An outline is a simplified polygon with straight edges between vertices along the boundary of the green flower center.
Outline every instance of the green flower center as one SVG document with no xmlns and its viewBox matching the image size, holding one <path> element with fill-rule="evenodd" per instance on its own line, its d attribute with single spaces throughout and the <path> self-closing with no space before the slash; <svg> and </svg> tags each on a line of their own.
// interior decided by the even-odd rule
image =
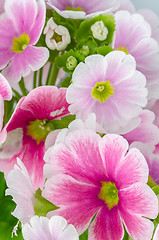
<svg viewBox="0 0 159 240">
<path fill-rule="evenodd" d="M 110 211 L 113 207 L 118 205 L 119 200 L 118 193 L 118 189 L 116 187 L 115 183 L 109 182 L 111 181 L 107 182 L 101 181 L 102 185 L 101 190 L 100 188 L 100 193 L 98 194 L 98 198 L 104 200 L 107 205 L 107 206 Z"/>
<path fill-rule="evenodd" d="M 25 32 L 18 37 L 15 37 L 11 40 L 13 40 L 13 44 L 11 50 L 11 52 L 21 53 L 22 52 L 26 49 L 29 44 L 30 38 Z"/>
<path fill-rule="evenodd" d="M 127 54 L 129 54 L 127 47 L 124 47 L 120 46 L 117 50 L 125 52 Z"/>
<path fill-rule="evenodd" d="M 50 39 L 54 39 L 57 43 L 62 41 L 62 36 L 57 34 L 58 33 L 54 32 L 53 37 Z"/>
<path fill-rule="evenodd" d="M 91 96 L 97 100 L 102 103 L 107 101 L 107 100 L 110 96 L 114 94 L 114 90 L 111 85 L 110 82 L 111 81 L 108 81 L 104 82 L 97 82 L 95 86 L 93 88 L 91 92 Z"/>
<path fill-rule="evenodd" d="M 73 11 L 86 11 L 80 7 L 78 7 L 74 8 L 67 5 L 66 6 L 66 10 Z"/>
<path fill-rule="evenodd" d="M 28 126 L 27 127 L 26 135 L 32 136 L 31 137 L 35 140 L 36 140 L 38 146 L 41 141 L 45 141 L 45 140 L 47 136 L 52 130 L 52 123 L 50 121 L 43 119 L 45 120 L 40 120 L 30 121 Z"/>
</svg>

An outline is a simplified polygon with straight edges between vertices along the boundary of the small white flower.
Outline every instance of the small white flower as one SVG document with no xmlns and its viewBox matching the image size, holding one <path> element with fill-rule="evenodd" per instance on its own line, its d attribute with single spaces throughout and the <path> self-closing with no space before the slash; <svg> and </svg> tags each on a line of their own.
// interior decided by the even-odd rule
<svg viewBox="0 0 159 240">
<path fill-rule="evenodd" d="M 46 35 L 45 42 L 46 40 L 46 45 L 47 45 L 49 49 L 53 50 L 57 49 L 59 51 L 64 50 L 71 41 L 71 38 L 69 32 L 67 28 L 61 25 L 57 25 L 53 20 L 54 19 L 50 18 L 44 30 L 44 34 Z"/>
<path fill-rule="evenodd" d="M 91 26 L 91 30 L 94 38 L 99 39 L 97 40 L 103 41 L 107 38 L 108 32 L 108 31 L 103 22 L 104 21 L 97 21 L 96 23 Z"/>
</svg>

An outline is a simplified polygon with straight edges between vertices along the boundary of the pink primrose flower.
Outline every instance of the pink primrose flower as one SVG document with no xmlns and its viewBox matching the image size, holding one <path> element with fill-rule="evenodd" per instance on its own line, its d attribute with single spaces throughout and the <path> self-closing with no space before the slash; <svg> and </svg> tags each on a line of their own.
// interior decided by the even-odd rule
<svg viewBox="0 0 159 240">
<path fill-rule="evenodd" d="M 102 1 L 96 0 L 91 0 L 87 1 L 83 0 L 74 0 L 76 1 L 68 0 L 48 0 L 49 4 L 57 13 L 66 18 L 81 19 L 93 17 L 100 14 L 100 13 L 105 14 L 109 12 L 118 8 L 119 6 L 119 0 L 100 0 Z"/>
<path fill-rule="evenodd" d="M 66 144 L 59 143 L 54 145 L 50 154 L 50 163 L 55 175 L 47 180 L 42 195 L 47 199 L 55 204 L 59 209 L 49 213 L 48 216 L 55 215 L 59 215 L 65 218 L 70 223 L 74 225 L 80 235 L 89 227 L 88 236 L 88 240 L 122 240 L 124 233 L 123 222 L 128 233 L 134 240 L 142 240 L 140 239 L 150 240 L 152 236 L 154 225 L 148 218 L 156 218 L 158 211 L 158 201 L 156 196 L 146 183 L 148 179 L 148 167 L 145 159 L 138 149 L 132 149 L 128 152 L 128 143 L 123 137 L 113 134 L 107 134 L 102 138 L 92 130 L 77 130 L 72 132 L 66 136 Z M 91 221 L 94 215 L 96 217 L 91 224 Z"/>
<path fill-rule="evenodd" d="M 130 12 L 130 13 L 134 13 L 135 11 L 135 7 L 131 0 L 118 0 L 120 1 L 120 5 L 118 9 L 117 10 L 117 11 L 122 10 L 126 10 Z"/>
<path fill-rule="evenodd" d="M 10 170 L 12 170 L 16 161 L 17 157 L 19 157 L 25 165 L 30 175 L 35 189 L 42 187 L 44 182 L 43 169 L 44 162 L 43 158 L 45 151 L 45 140 L 49 132 L 51 132 L 53 127 L 53 119 L 60 120 L 64 116 L 69 114 L 68 108 L 68 104 L 66 101 L 66 89 L 62 88 L 59 89 L 55 87 L 51 86 L 44 86 L 35 89 L 30 92 L 26 97 L 21 98 L 10 120 L 3 130 L 7 132 L 7 138 L 2 146 L 2 150 L 0 152 L 0 170 L 7 174 Z"/>
<path fill-rule="evenodd" d="M 115 14 L 116 26 L 114 45 L 114 49 L 120 50 L 132 55 L 135 59 L 136 63 L 136 69 L 141 72 L 145 75 L 147 81 L 147 85 L 149 92 L 149 97 L 158 98 L 159 94 L 156 92 L 159 91 L 159 84 L 157 84 L 159 75 L 159 46 L 156 40 L 151 37 L 151 28 L 149 24 L 144 20 L 143 16 L 137 13 L 131 14 L 127 11 L 120 11 Z M 154 86 L 158 88 L 154 95 L 154 89 L 150 89 Z"/>
<path fill-rule="evenodd" d="M 63 218 L 59 216 L 54 216 L 49 219 L 45 217 L 41 217 L 35 216 L 30 219 L 30 224 L 27 223 L 22 226 L 22 231 L 24 239 L 25 240 L 78 240 L 79 238 L 78 234 L 76 230 L 73 225 L 70 224 L 68 225 L 66 220 Z"/>
<path fill-rule="evenodd" d="M 140 123 L 139 115 L 147 102 L 147 89 L 145 88 L 146 80 L 143 74 L 137 71 L 136 70 L 136 64 L 133 57 L 121 51 L 113 51 L 105 56 L 99 55 L 92 55 L 86 58 L 84 63 L 80 63 L 73 72 L 72 83 L 68 88 L 66 95 L 66 99 L 70 105 L 69 110 L 72 114 L 76 114 L 77 118 L 85 120 L 90 112 L 96 113 L 96 121 L 106 132 L 123 134 L 128 132 L 135 128 Z"/>
<path fill-rule="evenodd" d="M 11 85 L 20 80 L 22 76 L 24 77 L 29 74 L 31 70 L 35 71 L 41 68 L 46 62 L 49 56 L 49 52 L 47 48 L 43 47 L 36 47 L 34 46 L 38 41 L 44 25 L 45 21 L 45 15 L 46 9 L 45 2 L 42 0 L 6 0 L 4 5 L 5 13 L 0 16 L 0 69 L 4 69 L 2 72 L 6 78 L 7 78 Z"/>
<path fill-rule="evenodd" d="M 15 165 L 13 170 L 10 171 L 8 175 L 6 180 L 7 184 L 8 187 L 6 191 L 6 195 L 11 195 L 13 198 L 13 200 L 17 205 L 15 209 L 12 213 L 12 215 L 19 219 L 23 224 L 27 222 L 29 222 L 30 218 L 35 214 L 34 210 L 34 206 L 36 201 L 35 196 L 35 192 L 33 188 L 31 180 L 27 170 L 21 160 L 17 158 L 17 165 Z"/>
<path fill-rule="evenodd" d="M 12 97 L 12 92 L 11 88 L 9 84 L 3 75 L 0 72 L 0 131 L 1 131 L 3 124 L 4 107 L 4 100 L 6 100 L 10 101 Z M 4 142 L 6 135 L 2 133 L 0 133 L 0 144 L 2 144 Z"/>
</svg>

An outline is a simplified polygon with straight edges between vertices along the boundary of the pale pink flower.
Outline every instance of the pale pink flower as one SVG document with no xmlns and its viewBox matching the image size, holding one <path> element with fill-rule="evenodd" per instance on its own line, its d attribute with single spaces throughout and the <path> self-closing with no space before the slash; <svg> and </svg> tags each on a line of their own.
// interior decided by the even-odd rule
<svg viewBox="0 0 159 240">
<path fill-rule="evenodd" d="M 11 100 L 12 96 L 12 92 L 11 88 L 9 84 L 3 75 L 0 72 L 0 131 L 1 131 L 3 124 L 4 107 L 4 100 L 9 100 L 7 101 Z M 6 137 L 6 134 L 0 133 L 0 144 L 2 144 Z"/>
<path fill-rule="evenodd" d="M 0 152 L 0 170 L 6 174 L 11 170 L 12 170 L 18 156 L 21 159 L 28 171 L 33 183 L 34 188 L 36 189 L 43 186 L 44 181 L 43 170 L 44 161 L 43 158 L 45 151 L 45 140 L 49 132 L 53 131 L 52 126 L 54 119 L 59 120 L 64 116 L 69 115 L 68 108 L 68 104 L 66 101 L 66 89 L 62 88 L 59 89 L 53 86 L 45 86 L 34 89 L 25 97 L 21 98 L 10 120 L 3 130 L 7 132 L 7 138 L 2 146 L 2 150 Z"/>
<path fill-rule="evenodd" d="M 124 235 L 123 222 L 129 235 L 135 240 L 143 239 L 150 240 L 152 236 L 154 225 L 148 218 L 156 218 L 158 211 L 158 201 L 156 196 L 152 190 L 148 187 L 146 183 L 148 179 L 148 167 L 145 159 L 138 149 L 131 149 L 128 153 L 128 143 L 123 137 L 113 134 L 107 134 L 102 138 L 92 130 L 77 130 L 72 132 L 66 136 L 66 141 L 67 145 L 60 143 L 55 145 L 50 157 L 50 163 L 54 172 L 54 176 L 48 179 L 42 194 L 45 198 L 54 203 L 59 209 L 49 213 L 48 215 L 59 215 L 65 218 L 70 223 L 74 225 L 80 235 L 83 232 L 89 227 L 88 236 L 88 240 L 121 240 Z M 95 218 L 91 224 L 92 217 L 97 213 Z"/>
<path fill-rule="evenodd" d="M 4 4 L 5 0 L 1 0 L 0 7 L 0 14 L 4 12 Z"/>
<path fill-rule="evenodd" d="M 159 240 L 159 225 L 158 225 L 155 231 L 153 238 L 153 240 Z"/>
<path fill-rule="evenodd" d="M 70 105 L 69 108 L 71 114 L 76 114 L 78 118 L 85 120 L 90 112 L 96 113 L 96 121 L 106 132 L 117 133 L 121 133 L 123 134 L 128 132 L 135 128 L 140 123 L 139 115 L 147 102 L 147 89 L 145 88 L 146 80 L 143 74 L 137 71 L 136 70 L 136 64 L 133 57 L 121 51 L 113 51 L 105 56 L 99 55 L 91 55 L 85 59 L 85 63 L 81 63 L 78 65 L 73 73 L 72 80 L 72 84 L 68 88 L 66 95 L 66 99 Z"/>
<path fill-rule="evenodd" d="M 22 226 L 22 231 L 24 239 L 25 240 L 78 240 L 79 238 L 78 234 L 76 230 L 73 225 L 70 224 L 68 225 L 66 220 L 63 218 L 59 216 L 54 216 L 49 219 L 45 217 L 41 217 L 35 216 L 30 219 L 30 224 L 27 224 L 27 223 Z"/>
<path fill-rule="evenodd" d="M 128 54 L 130 54 L 135 58 L 136 64 L 136 69 L 141 72 L 145 75 L 147 81 L 147 85 L 149 92 L 149 98 L 151 97 L 155 98 L 159 98 L 158 90 L 159 93 L 159 84 L 157 84 L 159 76 L 159 46 L 157 42 L 151 36 L 151 28 L 149 24 L 145 21 L 142 15 L 135 13 L 131 14 L 127 11 L 120 11 L 115 14 L 116 27 L 114 45 L 115 49 L 124 51 Z M 154 94 L 154 89 L 158 88 Z"/>
<path fill-rule="evenodd" d="M 22 223 L 24 223 L 29 222 L 30 218 L 35 214 L 34 210 L 34 206 L 36 201 L 35 196 L 35 192 L 33 188 L 31 180 L 27 170 L 21 160 L 17 158 L 17 165 L 15 165 L 13 170 L 10 171 L 8 175 L 6 180 L 7 184 L 8 187 L 6 191 L 6 195 L 10 195 L 13 197 L 13 201 L 17 204 L 15 209 L 12 213 L 12 215 L 19 219 Z"/>
<path fill-rule="evenodd" d="M 66 18 L 81 19 L 93 17 L 102 13 L 102 14 L 106 14 L 107 13 L 118 8 L 119 6 L 119 0 L 100 0 L 102 1 L 96 0 L 87 0 L 89 1 L 81 0 L 73 0 L 75 1 L 69 0 L 48 0 L 49 4 L 57 13 Z"/>
<path fill-rule="evenodd" d="M 0 69 L 4 69 L 2 73 L 4 74 L 10 83 L 10 84 L 14 84 L 14 82 L 18 82 L 21 78 L 29 74 L 31 70 L 35 71 L 41 68 L 46 62 L 49 56 L 49 52 L 47 48 L 43 47 L 38 47 L 32 46 L 37 43 L 41 34 L 45 21 L 45 15 L 46 9 L 45 2 L 42 0 L 6 0 L 4 5 L 5 13 L 1 15 L 0 22 Z"/>
<path fill-rule="evenodd" d="M 122 10 L 126 10 L 130 12 L 130 13 L 134 13 L 135 11 L 135 7 L 133 3 L 132 4 L 131 0 L 119 0 L 120 4 L 119 9 L 118 7 L 117 11 Z"/>
</svg>

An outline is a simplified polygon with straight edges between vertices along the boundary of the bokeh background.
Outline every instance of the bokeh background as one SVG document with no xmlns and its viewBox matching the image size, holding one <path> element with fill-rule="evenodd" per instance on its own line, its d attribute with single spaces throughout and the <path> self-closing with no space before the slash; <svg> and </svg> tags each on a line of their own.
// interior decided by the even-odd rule
<svg viewBox="0 0 159 240">
<path fill-rule="evenodd" d="M 151 9 L 152 10 L 159 16 L 159 0 L 131 0 L 134 4 L 136 7 L 136 9 L 147 8 Z"/>
</svg>

